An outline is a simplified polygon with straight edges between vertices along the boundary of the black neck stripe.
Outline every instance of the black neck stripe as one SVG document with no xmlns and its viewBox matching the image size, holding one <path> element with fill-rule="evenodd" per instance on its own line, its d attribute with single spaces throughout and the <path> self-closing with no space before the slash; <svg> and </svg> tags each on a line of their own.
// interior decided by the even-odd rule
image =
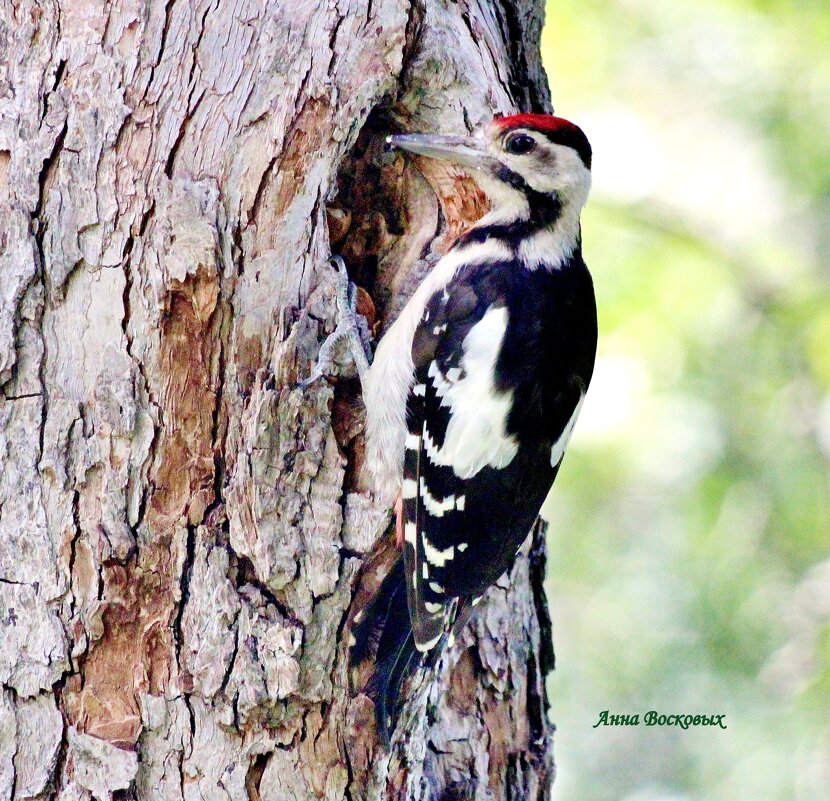
<svg viewBox="0 0 830 801">
<path fill-rule="evenodd" d="M 523 194 L 528 203 L 529 215 L 527 219 L 518 219 L 508 223 L 501 223 L 470 229 L 457 239 L 457 244 L 465 244 L 479 243 L 491 238 L 501 239 L 509 242 L 524 238 L 552 225 L 559 218 L 561 211 L 561 203 L 556 193 L 547 194 L 536 191 L 518 174 L 501 164 L 494 178 L 512 187 Z"/>
<path fill-rule="evenodd" d="M 524 194 L 529 206 L 529 217 L 528 222 L 534 230 L 551 225 L 559 216 L 561 212 L 561 204 L 556 192 L 548 194 L 539 192 L 531 187 L 522 176 L 502 164 L 496 173 L 495 178 L 511 186 Z"/>
</svg>

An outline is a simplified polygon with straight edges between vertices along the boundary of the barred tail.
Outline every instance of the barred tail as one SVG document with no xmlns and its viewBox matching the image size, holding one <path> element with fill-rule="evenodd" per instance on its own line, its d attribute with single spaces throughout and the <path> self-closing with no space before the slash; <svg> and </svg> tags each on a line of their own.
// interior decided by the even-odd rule
<svg viewBox="0 0 830 801">
<path fill-rule="evenodd" d="M 374 673 L 365 689 L 374 702 L 379 733 L 383 743 L 388 748 L 403 702 L 400 696 L 402 685 L 421 665 L 421 656 L 416 648 L 408 611 L 403 557 L 399 557 L 392 569 L 384 579 L 372 601 L 362 615 L 357 617 L 352 632 L 355 642 L 351 649 L 350 662 L 354 665 L 374 656 Z"/>
</svg>

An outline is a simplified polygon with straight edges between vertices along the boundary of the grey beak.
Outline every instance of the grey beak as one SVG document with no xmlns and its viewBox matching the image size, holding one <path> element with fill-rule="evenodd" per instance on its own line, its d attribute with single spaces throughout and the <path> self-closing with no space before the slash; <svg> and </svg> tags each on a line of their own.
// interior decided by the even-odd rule
<svg viewBox="0 0 830 801">
<path fill-rule="evenodd" d="M 492 160 L 485 151 L 482 143 L 472 137 L 460 136 L 448 136 L 425 134 L 401 134 L 387 137 L 386 142 L 388 147 L 407 151 L 419 155 L 448 161 L 472 170 L 481 170 L 487 168 Z"/>
</svg>

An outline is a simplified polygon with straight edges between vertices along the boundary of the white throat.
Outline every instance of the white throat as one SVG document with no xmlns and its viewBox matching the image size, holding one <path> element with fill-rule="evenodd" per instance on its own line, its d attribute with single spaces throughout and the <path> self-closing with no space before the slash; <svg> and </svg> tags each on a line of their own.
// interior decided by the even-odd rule
<svg viewBox="0 0 830 801">
<path fill-rule="evenodd" d="M 573 254 L 579 244 L 580 234 L 580 214 L 582 206 L 581 198 L 564 198 L 560 197 L 561 206 L 558 217 L 552 224 L 539 230 L 517 243 L 516 255 L 522 260 L 527 269 L 533 270 L 543 265 L 549 269 L 559 269 Z M 491 226 L 500 226 L 518 222 L 527 221 L 530 217 L 530 210 L 526 196 L 519 190 L 502 188 L 498 196 L 490 195 L 493 200 L 493 208 L 471 227 L 475 229 L 482 229 Z"/>
<path fill-rule="evenodd" d="M 558 269 L 571 258 L 579 243 L 580 237 L 580 208 L 572 203 L 567 203 L 562 206 L 559 216 L 551 226 L 544 228 L 524 239 L 517 250 L 527 269 L 534 270 L 541 266 L 551 269 Z"/>
</svg>

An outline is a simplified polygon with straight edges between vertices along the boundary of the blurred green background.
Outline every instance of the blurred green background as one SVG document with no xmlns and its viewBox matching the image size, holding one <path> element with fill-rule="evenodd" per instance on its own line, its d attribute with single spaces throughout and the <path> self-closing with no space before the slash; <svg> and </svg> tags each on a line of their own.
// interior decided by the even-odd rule
<svg viewBox="0 0 830 801">
<path fill-rule="evenodd" d="M 558 663 L 549 683 L 559 771 L 553 801 L 811 801 L 830 798 L 830 264 L 830 4 L 826 0 L 550 0 L 542 48 L 558 112 L 581 123 L 595 146 L 594 191 L 583 219 L 585 254 L 597 287 L 601 338 L 594 382 L 548 508 L 552 522 L 548 582 Z M 651 709 L 664 713 L 725 713 L 728 730 L 645 727 L 641 717 Z M 639 727 L 592 727 L 602 710 L 641 715 Z"/>
</svg>

